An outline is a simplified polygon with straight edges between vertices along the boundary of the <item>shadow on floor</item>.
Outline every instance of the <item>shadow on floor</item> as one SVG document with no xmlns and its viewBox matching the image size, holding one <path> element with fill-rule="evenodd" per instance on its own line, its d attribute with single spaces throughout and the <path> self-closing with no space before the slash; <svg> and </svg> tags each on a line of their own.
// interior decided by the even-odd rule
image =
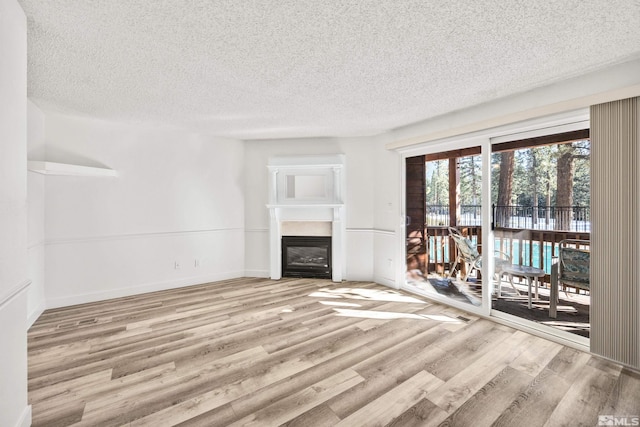
<svg viewBox="0 0 640 427">
<path fill-rule="evenodd" d="M 528 309 L 527 295 L 527 291 L 520 290 L 522 297 L 516 298 L 493 298 L 492 305 L 493 309 L 525 319 L 570 332 L 588 338 L 590 334 L 589 311 L 589 306 L 584 295 L 580 296 L 570 294 L 566 295 L 561 291 L 557 314 L 555 319 L 549 317 L 549 299 L 548 295 L 540 295 L 539 301 L 533 300 L 532 309 Z"/>
<path fill-rule="evenodd" d="M 520 284 L 516 284 L 521 296 L 516 297 L 516 292 L 503 280 L 502 285 L 504 296 L 500 298 L 493 297 L 492 308 L 502 312 L 582 336 L 590 337 L 589 310 L 590 296 L 570 293 L 560 292 L 560 301 L 558 305 L 557 315 L 555 319 L 549 317 L 549 289 L 541 286 L 539 300 L 533 300 L 532 309 L 528 309 L 527 292 L 527 287 Z M 482 293 L 482 283 L 471 277 L 464 283 L 457 279 L 449 279 L 432 274 L 425 277 L 417 269 L 407 273 L 407 284 L 431 292 L 435 292 L 461 302 L 469 303 L 477 306 L 481 305 Z"/>
</svg>

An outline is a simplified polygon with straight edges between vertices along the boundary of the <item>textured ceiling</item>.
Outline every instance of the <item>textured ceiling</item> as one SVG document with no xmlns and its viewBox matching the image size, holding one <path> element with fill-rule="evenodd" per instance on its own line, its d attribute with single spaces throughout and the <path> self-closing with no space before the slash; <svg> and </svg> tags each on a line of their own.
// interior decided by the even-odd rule
<svg viewBox="0 0 640 427">
<path fill-rule="evenodd" d="M 273 0 L 269 1 L 173 0 L 19 0 L 28 18 L 28 96 L 44 109 L 110 120 L 176 126 L 238 139 L 371 135 L 640 57 L 640 0 L 416 0 Z"/>
</svg>

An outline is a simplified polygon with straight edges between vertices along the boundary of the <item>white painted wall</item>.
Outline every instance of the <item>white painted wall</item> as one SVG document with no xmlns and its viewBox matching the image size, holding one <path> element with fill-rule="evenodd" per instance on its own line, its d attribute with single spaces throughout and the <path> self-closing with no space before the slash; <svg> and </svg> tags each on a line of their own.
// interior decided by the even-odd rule
<svg viewBox="0 0 640 427">
<path fill-rule="evenodd" d="M 26 18 L 16 0 L 0 0 L 0 130 L 0 337 L 1 341 L 0 360 L 0 426 L 28 426 L 31 421 L 30 408 L 27 401 L 27 291 L 28 287 L 27 272 L 27 186 L 26 169 L 27 134 L 26 116 L 27 108 L 26 87 L 27 57 Z"/>
<path fill-rule="evenodd" d="M 45 237 L 44 228 L 45 217 L 44 194 L 45 176 L 34 172 L 27 172 L 27 199 L 28 213 L 27 232 L 28 238 L 27 242 L 28 254 L 28 274 L 31 284 L 28 290 L 27 307 L 29 325 L 33 324 L 46 307 L 45 300 L 45 290 L 44 286 L 45 274 L 44 241 Z M 45 115 L 33 102 L 28 101 L 27 118 L 27 160 L 45 160 Z"/>
<path fill-rule="evenodd" d="M 269 157 L 310 155 L 345 154 L 346 190 L 346 280 L 373 280 L 373 242 L 375 233 L 374 226 L 374 182 L 376 174 L 374 157 L 375 149 L 380 147 L 375 138 L 316 138 L 302 139 L 251 141 L 245 142 L 245 182 L 246 186 L 245 201 L 245 226 L 246 232 L 245 249 L 246 276 L 269 277 L 269 215 L 266 206 L 268 202 L 268 180 L 267 166 Z"/>
<path fill-rule="evenodd" d="M 49 161 L 110 168 L 118 172 L 118 178 L 61 176 L 45 176 L 45 291 L 48 308 L 144 292 L 242 276 L 244 271 L 244 242 L 243 143 L 179 131 L 148 129 L 74 117 L 46 114 L 46 156 Z"/>
<path fill-rule="evenodd" d="M 375 230 L 373 252 L 374 280 L 378 283 L 394 287 L 400 287 L 398 274 L 404 274 L 397 269 L 404 267 L 404 261 L 398 248 L 398 233 L 400 233 L 400 195 L 402 190 L 400 176 L 400 156 L 397 152 L 386 150 L 384 146 L 387 140 L 381 137 L 373 149 L 375 162 L 374 195 L 374 226 Z"/>
</svg>

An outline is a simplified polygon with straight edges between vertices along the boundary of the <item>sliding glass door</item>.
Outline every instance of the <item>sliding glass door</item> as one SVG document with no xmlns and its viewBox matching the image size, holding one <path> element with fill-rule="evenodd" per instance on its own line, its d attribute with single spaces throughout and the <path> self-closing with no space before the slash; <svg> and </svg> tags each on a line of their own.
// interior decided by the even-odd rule
<svg viewBox="0 0 640 427">
<path fill-rule="evenodd" d="M 405 275 L 403 285 L 408 290 L 477 314 L 494 316 L 510 323 L 537 330 L 582 345 L 590 334 L 589 258 L 590 254 L 590 146 L 588 121 L 576 121 L 571 123 L 520 132 L 504 133 L 494 138 L 495 129 L 456 140 L 441 141 L 403 152 L 403 194 Z M 574 268 L 574 275 L 565 273 Z"/>
<path fill-rule="evenodd" d="M 589 129 L 497 143 L 492 146 L 492 197 L 495 248 L 501 251 L 510 261 L 497 296 L 492 302 L 492 308 L 496 311 L 588 338 L 590 334 L 590 313 L 589 270 L 591 225 L 590 214 L 590 148 Z M 557 289 L 552 284 L 556 276 Z"/>
<path fill-rule="evenodd" d="M 483 288 L 493 286 L 483 273 L 486 262 L 483 257 L 483 213 L 482 209 L 483 169 L 482 148 L 478 145 L 445 151 L 436 151 L 405 158 L 405 201 L 406 223 L 405 230 L 406 252 L 406 270 L 405 285 L 409 289 L 446 302 L 476 310 L 488 310 L 488 304 L 483 304 Z"/>
</svg>

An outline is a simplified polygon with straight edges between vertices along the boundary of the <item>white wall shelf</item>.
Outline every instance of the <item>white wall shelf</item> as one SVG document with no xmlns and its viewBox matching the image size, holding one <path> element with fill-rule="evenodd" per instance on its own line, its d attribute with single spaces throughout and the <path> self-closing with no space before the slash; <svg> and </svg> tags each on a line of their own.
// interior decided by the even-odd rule
<svg viewBox="0 0 640 427">
<path fill-rule="evenodd" d="M 28 170 L 37 173 L 48 175 L 82 176 L 92 177 L 117 177 L 117 171 L 111 169 L 94 167 L 82 166 L 77 165 L 42 161 L 28 161 Z"/>
</svg>

